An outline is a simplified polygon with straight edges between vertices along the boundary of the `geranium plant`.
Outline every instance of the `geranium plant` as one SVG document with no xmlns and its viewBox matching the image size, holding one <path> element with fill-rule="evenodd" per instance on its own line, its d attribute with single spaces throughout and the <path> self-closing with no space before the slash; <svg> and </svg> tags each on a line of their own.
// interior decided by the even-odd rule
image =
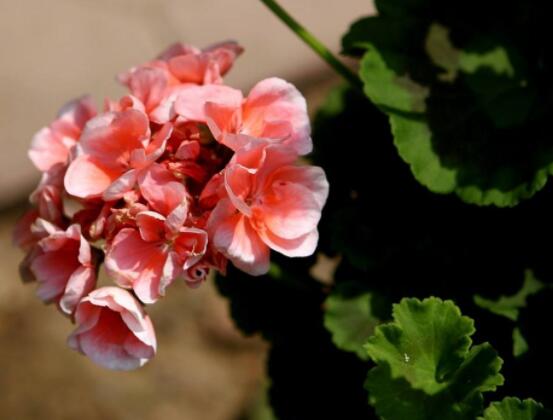
<svg viewBox="0 0 553 420">
<path fill-rule="evenodd" d="M 257 83 L 247 95 L 225 84 L 223 78 L 243 51 L 236 42 L 225 42 L 203 49 L 175 43 L 156 58 L 119 75 L 130 94 L 97 109 L 88 95 L 64 105 L 55 120 L 35 135 L 28 155 L 44 176 L 31 197 L 33 207 L 16 226 L 15 242 L 28 253 L 20 267 L 24 280 L 36 282 L 39 299 L 56 305 L 76 326 L 67 343 L 103 367 L 128 370 L 144 365 L 156 352 L 155 331 L 146 309 L 160 300 L 176 280 L 198 288 L 213 270 L 219 291 L 229 299 L 233 318 L 244 334 L 260 334 L 271 344 L 268 359 L 269 395 L 274 414 L 281 419 L 513 420 L 550 419 L 553 398 L 548 379 L 553 376 L 547 342 L 553 275 L 549 239 L 552 233 L 553 193 L 548 179 L 553 169 L 553 145 L 548 130 L 552 101 L 553 55 L 548 44 L 549 20 L 538 2 L 399 0 L 376 0 L 377 15 L 357 20 L 343 38 L 343 53 L 358 60 L 357 72 L 346 66 L 273 0 L 262 1 L 344 79 L 344 84 L 333 90 L 314 120 L 313 143 L 305 99 L 293 85 L 274 76 Z M 311 269 L 321 255 L 336 257 L 332 285 L 317 281 Z M 98 267 L 103 263 L 113 284 L 97 286 Z"/>
</svg>

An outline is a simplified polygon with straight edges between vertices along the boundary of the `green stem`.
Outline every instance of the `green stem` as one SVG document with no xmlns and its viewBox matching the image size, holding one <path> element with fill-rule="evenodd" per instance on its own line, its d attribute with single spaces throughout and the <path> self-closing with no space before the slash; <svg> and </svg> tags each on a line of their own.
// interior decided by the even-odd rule
<svg viewBox="0 0 553 420">
<path fill-rule="evenodd" d="M 358 76 L 334 56 L 334 54 L 326 47 L 306 29 L 291 16 L 274 0 L 260 0 L 310 47 L 338 73 L 351 84 L 354 88 L 362 88 L 362 83 Z"/>
</svg>

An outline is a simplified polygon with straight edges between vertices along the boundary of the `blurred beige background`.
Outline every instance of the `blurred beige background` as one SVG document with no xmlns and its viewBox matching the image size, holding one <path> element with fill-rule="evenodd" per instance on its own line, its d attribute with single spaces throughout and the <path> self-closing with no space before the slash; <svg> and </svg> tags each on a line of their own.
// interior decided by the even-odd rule
<svg viewBox="0 0 553 420">
<path fill-rule="evenodd" d="M 46 307 L 34 298 L 34 287 L 21 285 L 16 268 L 23 255 L 11 245 L 10 236 L 13 225 L 24 208 L 24 201 L 38 180 L 38 174 L 27 160 L 26 153 L 32 134 L 51 120 L 64 102 L 85 93 L 92 93 L 99 105 L 105 96 L 118 97 L 123 91 L 114 80 L 116 73 L 153 57 L 169 44 L 178 40 L 200 46 L 227 39 L 238 40 L 247 49 L 227 79 L 229 83 L 246 90 L 263 77 L 279 76 L 294 82 L 305 93 L 312 113 L 330 87 L 338 81 L 331 71 L 257 0 L 0 0 L 0 162 L 0 420 L 145 419 L 184 420 L 267 419 L 256 410 L 264 381 L 265 344 L 258 338 L 245 339 L 234 328 L 228 317 L 227 301 L 217 295 L 211 283 L 191 292 L 179 283 L 171 287 L 167 298 L 150 310 L 158 334 L 159 352 L 155 360 L 143 369 L 129 373 L 107 372 L 66 348 L 65 338 L 73 327 L 51 307 Z M 339 50 L 339 39 L 352 21 L 372 11 L 371 0 L 281 0 L 282 4 L 334 51 Z"/>
</svg>

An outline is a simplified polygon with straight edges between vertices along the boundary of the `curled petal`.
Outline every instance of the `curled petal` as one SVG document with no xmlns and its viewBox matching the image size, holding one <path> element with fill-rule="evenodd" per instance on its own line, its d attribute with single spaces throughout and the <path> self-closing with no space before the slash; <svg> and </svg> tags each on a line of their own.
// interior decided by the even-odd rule
<svg viewBox="0 0 553 420">
<path fill-rule="evenodd" d="M 59 307 L 65 314 L 70 315 L 73 313 L 79 301 L 94 289 L 96 282 L 96 277 L 94 269 L 91 267 L 82 266 L 72 273 L 67 283 L 63 294 L 59 302 Z"/>
<path fill-rule="evenodd" d="M 149 211 L 144 211 L 136 214 L 136 222 L 139 229 L 140 235 L 144 241 L 149 242 L 162 241 L 165 236 L 165 227 L 166 219 L 161 215 L 155 212 Z"/>
<path fill-rule="evenodd" d="M 68 346 L 86 355 L 94 362 L 106 368 L 120 370 L 130 370 L 142 366 L 152 358 L 155 354 L 157 346 L 154 330 L 150 319 L 136 300 L 127 291 L 114 287 L 104 287 L 93 291 L 79 303 L 75 315 L 75 320 L 78 326 L 68 339 Z"/>
</svg>

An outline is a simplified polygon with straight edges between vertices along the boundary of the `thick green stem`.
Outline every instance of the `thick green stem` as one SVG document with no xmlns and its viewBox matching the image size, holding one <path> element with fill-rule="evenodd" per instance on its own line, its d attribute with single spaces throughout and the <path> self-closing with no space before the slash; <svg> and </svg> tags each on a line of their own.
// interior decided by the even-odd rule
<svg viewBox="0 0 553 420">
<path fill-rule="evenodd" d="M 260 0 L 310 47 L 338 73 L 350 83 L 354 88 L 362 88 L 362 83 L 358 76 L 353 72 L 339 60 L 335 57 L 333 53 L 283 9 L 275 0 Z"/>
</svg>

